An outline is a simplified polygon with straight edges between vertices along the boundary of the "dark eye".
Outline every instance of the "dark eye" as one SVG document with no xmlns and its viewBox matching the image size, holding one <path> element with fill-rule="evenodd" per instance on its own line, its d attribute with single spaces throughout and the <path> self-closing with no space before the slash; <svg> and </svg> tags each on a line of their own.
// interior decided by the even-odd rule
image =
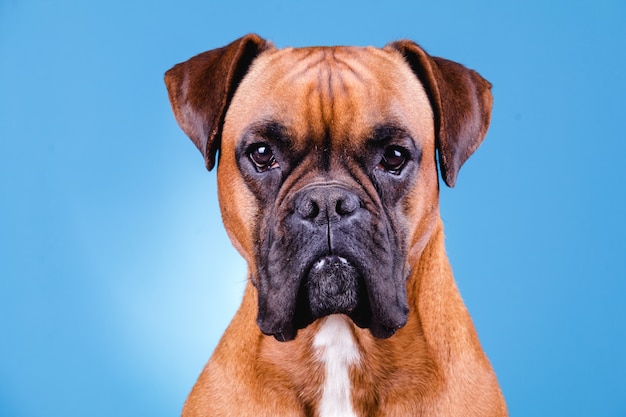
<svg viewBox="0 0 626 417">
<path fill-rule="evenodd" d="M 258 143 L 251 146 L 248 151 L 248 155 L 250 159 L 253 163 L 259 172 L 263 172 L 278 167 L 278 163 L 276 162 L 274 154 L 270 146 L 264 143 Z"/>
<path fill-rule="evenodd" d="M 400 174 L 401 171 L 404 166 L 409 158 L 408 150 L 396 145 L 391 145 L 386 147 L 384 153 L 380 162 L 379 163 L 378 168 L 382 169 L 396 175 Z"/>
</svg>

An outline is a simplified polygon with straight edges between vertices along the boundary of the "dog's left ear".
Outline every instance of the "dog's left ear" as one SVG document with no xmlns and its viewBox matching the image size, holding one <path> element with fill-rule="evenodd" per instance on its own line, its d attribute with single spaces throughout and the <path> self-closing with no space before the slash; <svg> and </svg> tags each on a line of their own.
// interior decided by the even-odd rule
<svg viewBox="0 0 626 417">
<path fill-rule="evenodd" d="M 476 72 L 454 62 L 442 58 L 432 57 L 412 41 L 403 40 L 389 44 L 386 48 L 397 49 L 405 58 L 423 85 L 433 108 L 435 125 L 436 144 L 439 154 L 439 161 L 442 177 L 449 187 L 454 187 L 459 170 L 465 161 L 469 158 L 482 142 L 489 126 L 492 104 L 491 84 Z"/>
<path fill-rule="evenodd" d="M 220 146 L 222 126 L 227 109 L 238 85 L 245 75 L 254 59 L 272 44 L 254 34 L 248 34 L 226 46 L 199 54 L 182 63 L 176 65 L 164 75 L 171 105 L 177 121 L 184 132 L 188 135 L 205 158 L 207 169 L 211 170 L 214 166 L 216 153 Z"/>
</svg>

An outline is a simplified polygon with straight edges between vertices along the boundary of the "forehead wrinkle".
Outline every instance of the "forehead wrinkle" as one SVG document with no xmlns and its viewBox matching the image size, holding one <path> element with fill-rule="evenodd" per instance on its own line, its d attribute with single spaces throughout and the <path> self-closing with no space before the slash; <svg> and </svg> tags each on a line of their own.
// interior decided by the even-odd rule
<svg viewBox="0 0 626 417">
<path fill-rule="evenodd" d="M 284 78 L 285 82 L 294 83 L 298 83 L 314 75 L 314 72 L 325 59 L 325 54 L 323 49 L 316 49 L 314 48 L 306 49 L 297 50 L 303 56 L 298 59 L 296 64 L 291 66 L 291 69 L 286 73 Z"/>
<path fill-rule="evenodd" d="M 293 91 L 297 97 L 300 93 L 306 104 L 304 111 L 305 120 L 310 132 L 308 139 L 321 145 L 322 151 L 327 152 L 330 147 L 330 132 L 336 118 L 334 113 L 336 68 L 335 68 L 332 48 L 316 48 L 303 51 L 303 56 L 288 74 L 284 83 L 288 85 L 287 89 Z"/>
<path fill-rule="evenodd" d="M 341 55 L 348 55 L 358 59 L 359 55 L 354 53 L 353 48 L 343 47 L 320 47 L 300 50 L 302 57 L 291 68 L 285 75 L 281 83 L 301 86 L 308 83 L 317 83 L 316 89 L 321 93 L 325 95 L 329 98 L 333 98 L 333 92 L 335 87 L 340 86 L 342 91 L 347 92 L 346 84 L 346 77 L 355 80 L 359 83 L 362 83 L 373 80 L 371 76 L 364 76 L 360 72 L 369 72 L 365 66 L 361 65 L 357 65 L 358 69 Z M 335 85 L 335 80 L 339 83 Z"/>
</svg>

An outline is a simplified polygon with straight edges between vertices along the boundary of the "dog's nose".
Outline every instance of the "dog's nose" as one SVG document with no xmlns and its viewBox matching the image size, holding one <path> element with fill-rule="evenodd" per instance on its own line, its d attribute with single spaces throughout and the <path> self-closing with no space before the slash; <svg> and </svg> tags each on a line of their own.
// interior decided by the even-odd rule
<svg viewBox="0 0 626 417">
<path fill-rule="evenodd" d="M 302 191 L 296 200 L 296 211 L 302 218 L 308 221 L 321 224 L 326 223 L 333 223 L 352 216 L 356 213 L 361 204 L 358 196 L 344 187 L 333 185 L 320 185 Z"/>
</svg>

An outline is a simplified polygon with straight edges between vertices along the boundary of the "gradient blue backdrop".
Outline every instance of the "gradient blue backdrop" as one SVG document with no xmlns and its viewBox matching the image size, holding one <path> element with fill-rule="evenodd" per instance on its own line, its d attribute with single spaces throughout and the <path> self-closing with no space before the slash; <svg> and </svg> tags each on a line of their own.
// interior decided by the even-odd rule
<svg viewBox="0 0 626 417">
<path fill-rule="evenodd" d="M 622 1 L 343 1 L 98 1 L 0 0 L 0 416 L 177 416 L 187 394 L 239 302 L 247 270 L 222 229 L 216 200 L 215 173 L 206 173 L 201 155 L 175 124 L 161 76 L 170 66 L 202 51 L 223 45 L 248 32 L 256 32 L 282 46 L 329 44 L 381 45 L 399 38 L 413 38 L 430 52 L 472 66 L 494 84 L 495 108 L 487 140 L 462 169 L 455 189 L 442 188 L 442 210 L 450 258 L 461 290 L 503 388 L 512 416 L 626 416 L 626 227 L 625 214 L 626 3 Z"/>
</svg>

